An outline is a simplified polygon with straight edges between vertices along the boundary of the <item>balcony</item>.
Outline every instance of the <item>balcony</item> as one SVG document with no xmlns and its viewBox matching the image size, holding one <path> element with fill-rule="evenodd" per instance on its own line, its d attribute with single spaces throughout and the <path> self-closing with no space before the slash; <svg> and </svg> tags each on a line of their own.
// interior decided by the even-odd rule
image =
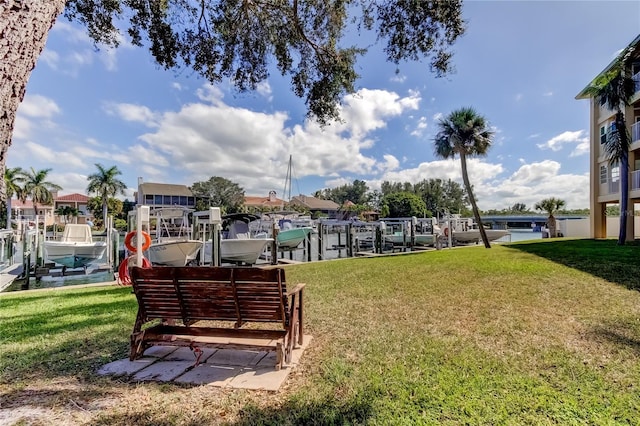
<svg viewBox="0 0 640 426">
<path fill-rule="evenodd" d="M 614 181 L 609 181 L 609 194 L 619 194 L 620 190 L 620 181 L 618 180 Z"/>
<path fill-rule="evenodd" d="M 638 190 L 640 189 L 640 170 L 635 170 L 637 171 L 632 171 L 630 175 L 630 183 L 629 181 L 631 191 Z"/>
<path fill-rule="evenodd" d="M 631 126 L 631 143 L 634 143 L 640 141 L 640 121 L 638 121 Z"/>
</svg>

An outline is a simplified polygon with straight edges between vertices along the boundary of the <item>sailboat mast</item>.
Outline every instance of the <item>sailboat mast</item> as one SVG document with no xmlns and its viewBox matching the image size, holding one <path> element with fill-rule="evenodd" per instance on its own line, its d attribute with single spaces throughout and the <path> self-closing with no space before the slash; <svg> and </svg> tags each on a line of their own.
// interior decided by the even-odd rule
<svg viewBox="0 0 640 426">
<path fill-rule="evenodd" d="M 284 188 L 283 193 L 283 200 L 285 196 L 288 204 L 291 200 L 291 191 L 292 169 L 292 155 L 289 155 L 289 160 L 287 172 L 285 180 Z M 288 189 L 288 193 L 287 195 L 287 191 Z"/>
</svg>

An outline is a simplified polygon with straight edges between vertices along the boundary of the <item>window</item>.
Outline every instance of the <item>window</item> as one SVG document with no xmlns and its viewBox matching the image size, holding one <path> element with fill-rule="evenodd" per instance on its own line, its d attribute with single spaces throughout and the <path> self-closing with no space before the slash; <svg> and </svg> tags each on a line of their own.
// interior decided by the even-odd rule
<svg viewBox="0 0 640 426">
<path fill-rule="evenodd" d="M 620 175 L 620 169 L 619 165 L 616 165 L 611 168 L 611 180 L 612 182 L 616 182 L 619 181 Z"/>
<path fill-rule="evenodd" d="M 606 143 L 607 135 L 606 129 L 606 125 L 600 127 L 600 143 L 602 144 Z"/>
<path fill-rule="evenodd" d="M 600 168 L 600 184 L 604 184 L 607 183 L 607 166 L 605 165 L 601 165 Z"/>
</svg>

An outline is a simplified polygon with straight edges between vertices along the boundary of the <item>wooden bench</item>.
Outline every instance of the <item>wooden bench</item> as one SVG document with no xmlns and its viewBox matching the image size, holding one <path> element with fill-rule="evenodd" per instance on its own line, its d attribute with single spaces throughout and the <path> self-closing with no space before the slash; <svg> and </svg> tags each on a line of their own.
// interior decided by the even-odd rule
<svg viewBox="0 0 640 426">
<path fill-rule="evenodd" d="M 197 349 L 204 347 L 276 351 L 277 369 L 282 368 L 283 362 L 290 363 L 292 351 L 295 345 L 301 345 L 303 337 L 303 284 L 298 284 L 289 292 L 286 288 L 284 268 L 265 269 L 250 267 L 187 267 L 175 267 L 131 268 L 132 286 L 138 302 L 138 312 L 131 338 L 130 360 L 139 359 L 147 348 L 154 345 L 185 346 Z M 250 328 L 241 328 L 248 323 L 254 323 Z M 143 328 L 149 322 L 156 324 Z M 255 323 L 262 323 L 259 328 Z"/>
</svg>

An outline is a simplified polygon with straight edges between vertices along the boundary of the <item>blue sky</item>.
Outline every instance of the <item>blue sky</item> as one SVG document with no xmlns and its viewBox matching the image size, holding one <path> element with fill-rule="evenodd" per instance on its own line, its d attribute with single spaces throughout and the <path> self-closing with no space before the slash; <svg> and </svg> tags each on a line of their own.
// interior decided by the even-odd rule
<svg viewBox="0 0 640 426">
<path fill-rule="evenodd" d="M 437 119 L 462 106 L 472 106 L 486 117 L 497 134 L 487 157 L 469 161 L 469 172 L 481 210 L 506 208 L 516 203 L 533 204 L 552 195 L 566 200 L 568 208 L 587 208 L 589 200 L 589 106 L 587 100 L 575 100 L 576 94 L 640 33 L 640 1 L 493 1 L 466 1 L 462 13 L 468 23 L 466 33 L 453 47 L 456 72 L 438 80 L 423 63 L 403 63 L 398 69 L 386 62 L 375 44 L 358 63 L 357 93 L 345 97 L 341 122 L 322 129 L 305 119 L 305 104 L 290 92 L 288 80 L 275 73 L 256 92 L 240 94 L 228 84 L 212 86 L 188 69 L 166 71 L 156 66 L 147 50 L 130 46 L 125 39 L 119 49 L 95 49 L 82 27 L 60 17 L 50 33 L 47 45 L 31 76 L 24 102 L 20 107 L 6 166 L 41 169 L 51 168 L 50 180 L 63 187 L 61 194 L 86 193 L 87 175 L 96 171 L 94 163 L 120 168 L 130 201 L 140 176 L 146 182 L 186 184 L 220 175 L 241 185 L 247 195 L 266 196 L 271 189 L 282 195 L 289 156 L 293 157 L 294 177 L 292 195 L 363 180 L 374 190 L 384 181 L 416 182 L 431 178 L 461 180 L 459 160 L 437 160 L 432 151 Z"/>
</svg>

